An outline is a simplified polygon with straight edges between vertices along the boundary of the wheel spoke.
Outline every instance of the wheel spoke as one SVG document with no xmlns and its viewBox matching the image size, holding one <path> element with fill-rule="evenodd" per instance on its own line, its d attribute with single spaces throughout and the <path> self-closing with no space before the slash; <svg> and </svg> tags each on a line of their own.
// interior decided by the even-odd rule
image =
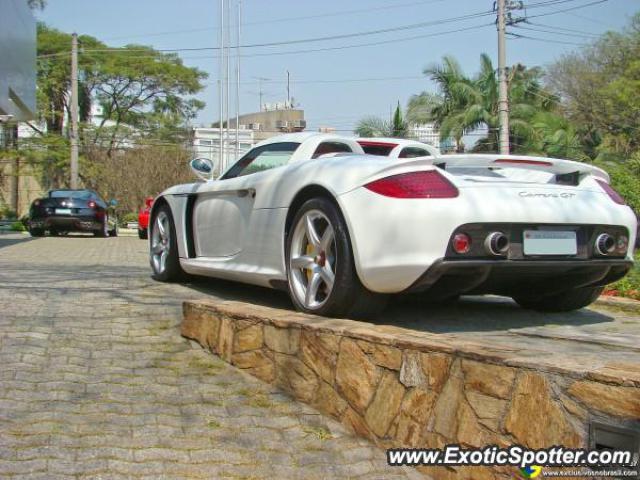
<svg viewBox="0 0 640 480">
<path fill-rule="evenodd" d="M 166 260 L 168 255 L 166 250 L 163 250 L 160 256 L 160 271 L 164 272 L 166 265 Z"/>
<path fill-rule="evenodd" d="M 312 307 L 316 302 L 316 298 L 322 279 L 319 273 L 314 273 L 312 276 L 310 281 L 307 286 L 305 297 L 305 305 L 308 307 Z"/>
<path fill-rule="evenodd" d="M 325 267 L 321 268 L 319 272 L 320 276 L 327 286 L 329 291 L 333 288 L 334 280 L 335 280 L 335 276 L 333 272 L 327 264 Z"/>
<path fill-rule="evenodd" d="M 316 250 L 320 250 L 320 239 L 318 235 L 311 215 L 307 215 L 305 220 L 306 234 L 307 238 Z"/>
<path fill-rule="evenodd" d="M 160 215 L 157 220 L 157 222 L 158 230 L 162 238 L 165 238 L 166 234 L 166 232 L 164 222 L 164 217 L 163 219 Z"/>
<path fill-rule="evenodd" d="M 313 266 L 314 262 L 314 258 L 311 256 L 305 255 L 297 257 L 291 259 L 291 267 L 295 269 L 309 269 Z"/>
<path fill-rule="evenodd" d="M 164 249 L 162 243 L 158 242 L 152 247 L 152 253 L 157 255 L 157 254 L 161 253 Z"/>
<path fill-rule="evenodd" d="M 320 246 L 321 250 L 325 252 L 329 250 L 333 241 L 334 237 L 334 232 L 332 227 L 329 223 L 326 228 L 324 232 L 320 241 Z"/>
</svg>

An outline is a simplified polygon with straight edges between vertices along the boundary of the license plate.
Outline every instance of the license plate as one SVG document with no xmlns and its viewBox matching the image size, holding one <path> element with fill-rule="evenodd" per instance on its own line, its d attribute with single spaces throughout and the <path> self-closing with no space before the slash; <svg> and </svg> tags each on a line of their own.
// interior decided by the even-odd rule
<svg viewBox="0 0 640 480">
<path fill-rule="evenodd" d="M 577 246 L 576 233 L 573 231 L 554 231 L 532 230 L 524 230 L 523 249 L 525 255 L 573 255 L 577 254 Z"/>
<path fill-rule="evenodd" d="M 55 212 L 56 214 L 63 215 L 70 215 L 71 213 L 71 209 L 57 208 L 56 207 Z"/>
</svg>

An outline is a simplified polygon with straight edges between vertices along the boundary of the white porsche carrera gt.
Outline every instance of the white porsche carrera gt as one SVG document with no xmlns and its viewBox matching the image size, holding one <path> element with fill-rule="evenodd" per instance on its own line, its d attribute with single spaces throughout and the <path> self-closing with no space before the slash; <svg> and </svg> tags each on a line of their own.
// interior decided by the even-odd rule
<svg viewBox="0 0 640 480">
<path fill-rule="evenodd" d="M 150 258 L 154 278 L 161 281 L 175 281 L 190 273 L 288 290 L 297 310 L 328 316 L 362 317 L 377 313 L 391 294 L 415 293 L 437 299 L 466 294 L 492 293 L 513 297 L 523 307 L 549 311 L 568 311 L 586 306 L 596 298 L 606 284 L 623 277 L 631 267 L 636 231 L 636 215 L 610 186 L 606 172 L 584 163 L 540 157 L 492 155 L 437 155 L 408 159 L 366 155 L 355 139 L 319 133 L 301 133 L 276 136 L 257 145 L 215 180 L 211 178 L 214 164 L 204 158 L 191 161 L 191 168 L 206 181 L 171 187 L 154 200 L 150 223 Z"/>
</svg>

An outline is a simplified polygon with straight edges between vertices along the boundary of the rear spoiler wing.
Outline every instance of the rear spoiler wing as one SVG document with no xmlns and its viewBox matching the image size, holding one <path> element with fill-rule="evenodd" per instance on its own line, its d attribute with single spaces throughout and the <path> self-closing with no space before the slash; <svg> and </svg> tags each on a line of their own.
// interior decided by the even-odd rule
<svg viewBox="0 0 640 480">
<path fill-rule="evenodd" d="M 557 176 L 558 183 L 578 184 L 581 178 L 590 175 L 609 183 L 610 179 L 608 174 L 602 169 L 585 163 L 567 160 L 544 157 L 530 156 L 469 154 L 456 154 L 452 155 L 443 155 L 435 157 L 417 157 L 410 160 L 424 164 L 431 164 L 446 171 L 449 168 L 486 168 L 490 169 L 507 168 L 516 168 L 549 172 Z"/>
</svg>

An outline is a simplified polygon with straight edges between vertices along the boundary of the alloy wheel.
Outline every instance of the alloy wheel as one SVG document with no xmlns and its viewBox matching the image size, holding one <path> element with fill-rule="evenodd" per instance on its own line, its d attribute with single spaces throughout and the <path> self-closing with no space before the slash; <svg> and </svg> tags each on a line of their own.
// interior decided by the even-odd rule
<svg viewBox="0 0 640 480">
<path fill-rule="evenodd" d="M 309 310 L 316 310 L 322 307 L 328 300 L 334 287 L 337 258 L 334 228 L 326 215 L 319 210 L 314 209 L 306 212 L 299 220 L 295 227 L 291 242 L 288 271 L 292 289 L 297 300 Z"/>
<path fill-rule="evenodd" d="M 153 267 L 156 273 L 161 274 L 166 270 L 167 262 L 171 245 L 170 227 L 168 215 L 164 211 L 160 211 L 156 217 L 152 231 L 151 246 L 151 256 Z"/>
</svg>

